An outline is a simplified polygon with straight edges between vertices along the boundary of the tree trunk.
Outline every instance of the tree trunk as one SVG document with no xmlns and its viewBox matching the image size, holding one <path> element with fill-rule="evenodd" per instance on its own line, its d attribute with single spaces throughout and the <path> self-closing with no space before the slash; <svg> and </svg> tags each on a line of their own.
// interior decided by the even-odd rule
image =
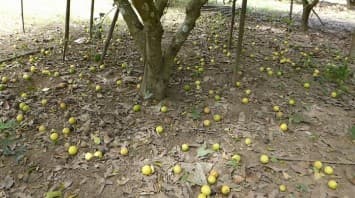
<svg viewBox="0 0 355 198">
<path fill-rule="evenodd" d="M 355 0 L 347 0 L 347 5 L 348 9 L 355 10 Z"/>
<path fill-rule="evenodd" d="M 71 2 L 72 1 L 68 0 L 66 2 L 66 9 L 65 26 L 65 33 L 64 38 L 63 55 L 63 61 L 65 61 L 65 58 L 68 44 L 69 36 L 69 30 L 70 14 L 70 6 Z"/>
<path fill-rule="evenodd" d="M 315 5 L 316 7 L 316 4 L 320 1 L 318 0 L 313 0 L 312 3 L 309 3 L 308 0 L 303 0 L 303 2 L 302 0 L 303 4 L 302 21 L 302 27 L 304 31 L 307 31 L 309 27 L 309 17 L 312 10 Z"/>
<path fill-rule="evenodd" d="M 236 54 L 236 60 L 234 69 L 233 74 L 233 81 L 237 80 L 235 79 L 240 69 L 241 55 L 242 49 L 242 45 L 244 33 L 244 29 L 246 16 L 247 4 L 247 0 L 243 0 L 242 3 L 242 7 L 240 16 L 238 40 Z"/>
<path fill-rule="evenodd" d="M 141 93 L 145 99 L 152 98 L 160 100 L 165 97 L 166 90 L 170 76 L 172 72 L 173 61 L 180 49 L 194 27 L 196 21 L 200 15 L 201 8 L 208 0 L 190 0 L 186 7 L 186 14 L 184 22 L 181 25 L 179 29 L 172 38 L 170 43 L 163 51 L 162 46 L 163 28 L 160 20 L 168 4 L 168 0 L 131 0 L 131 2 L 127 0 L 115 0 L 119 7 L 122 15 L 133 38 L 139 50 L 144 58 L 144 72 L 143 81 L 141 85 Z"/>
<path fill-rule="evenodd" d="M 22 25 L 22 29 L 23 33 L 25 33 L 25 29 L 24 18 L 24 11 L 23 0 L 21 0 L 21 15 Z"/>
<path fill-rule="evenodd" d="M 302 17 L 302 27 L 304 31 L 308 31 L 309 25 L 308 26 L 309 21 L 309 17 L 312 9 L 308 6 L 304 6 L 303 8 Z"/>
<path fill-rule="evenodd" d="M 161 25 L 155 25 L 145 24 L 144 30 L 145 30 L 145 41 L 144 64 L 144 73 L 143 82 L 141 88 L 141 93 L 144 98 L 147 99 L 152 97 L 159 100 L 165 97 L 165 90 L 167 85 L 164 81 L 163 75 L 165 65 L 164 64 L 162 50 L 161 42 L 162 40 L 163 30 Z"/>
<path fill-rule="evenodd" d="M 352 34 L 352 38 L 351 41 L 352 39 L 351 44 L 350 51 L 349 55 L 350 59 L 355 59 L 355 30 Z"/>
<path fill-rule="evenodd" d="M 235 20 L 235 14 L 236 0 L 233 0 L 232 9 L 232 13 L 231 24 L 229 37 L 228 44 L 228 48 L 231 49 L 232 43 L 233 31 Z"/>
<path fill-rule="evenodd" d="M 90 16 L 89 29 L 90 39 L 92 39 L 93 22 L 94 10 L 95 0 L 91 0 L 91 7 Z"/>
<path fill-rule="evenodd" d="M 290 23 L 292 22 L 293 8 L 293 6 L 294 0 L 291 0 L 290 5 L 289 19 Z"/>
</svg>

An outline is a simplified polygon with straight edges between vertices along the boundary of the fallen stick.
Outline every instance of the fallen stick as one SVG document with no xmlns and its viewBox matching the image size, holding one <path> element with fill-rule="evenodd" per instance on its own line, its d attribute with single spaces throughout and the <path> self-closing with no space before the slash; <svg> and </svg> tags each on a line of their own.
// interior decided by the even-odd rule
<svg viewBox="0 0 355 198">
<path fill-rule="evenodd" d="M 41 52 L 42 49 L 49 50 L 47 49 L 52 49 L 55 47 L 45 47 L 47 48 L 42 48 L 27 52 L 23 53 L 24 54 L 15 55 L 15 56 L 3 59 L 0 60 L 0 64 L 4 62 L 12 61 L 12 60 L 20 58 L 26 56 L 36 54 L 40 52 Z"/>
</svg>

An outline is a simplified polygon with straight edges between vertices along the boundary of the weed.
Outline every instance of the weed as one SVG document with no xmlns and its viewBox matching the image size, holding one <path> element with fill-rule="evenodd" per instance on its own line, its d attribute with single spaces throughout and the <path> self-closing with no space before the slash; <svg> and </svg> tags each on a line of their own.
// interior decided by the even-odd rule
<svg viewBox="0 0 355 198">
<path fill-rule="evenodd" d="M 347 61 L 345 61 L 337 65 L 328 63 L 326 69 L 325 76 L 327 80 L 337 83 L 339 85 L 343 85 L 346 80 L 351 76 L 351 72 L 349 68 L 348 67 Z"/>
<path fill-rule="evenodd" d="M 16 141 L 17 139 L 15 134 L 15 130 L 17 126 L 16 122 L 13 120 L 6 122 L 0 122 L 0 152 L 5 156 L 15 156 L 17 162 L 21 160 L 24 156 L 25 150 L 25 146 L 16 147 Z"/>
<path fill-rule="evenodd" d="M 355 141 L 355 125 L 353 125 L 350 129 L 349 127 L 349 131 L 352 141 Z"/>
</svg>

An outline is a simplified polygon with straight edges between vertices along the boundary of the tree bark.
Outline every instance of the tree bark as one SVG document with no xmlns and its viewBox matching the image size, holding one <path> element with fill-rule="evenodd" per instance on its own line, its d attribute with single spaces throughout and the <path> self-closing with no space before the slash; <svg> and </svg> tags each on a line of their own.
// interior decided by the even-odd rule
<svg viewBox="0 0 355 198">
<path fill-rule="evenodd" d="M 23 0 L 21 0 L 21 14 L 22 28 L 23 33 L 25 33 L 25 29 L 24 16 L 24 11 Z"/>
<path fill-rule="evenodd" d="M 91 0 L 91 5 L 90 20 L 89 29 L 90 39 L 92 39 L 93 24 L 94 9 L 95 4 L 95 0 Z"/>
<path fill-rule="evenodd" d="M 347 5 L 348 9 L 355 10 L 355 0 L 347 0 Z"/>
<path fill-rule="evenodd" d="M 228 48 L 231 49 L 232 45 L 233 30 L 234 28 L 235 18 L 235 14 L 236 0 L 233 0 L 232 9 L 232 13 L 231 24 L 228 43 Z"/>
<path fill-rule="evenodd" d="M 119 9 L 117 6 L 117 8 L 114 15 L 110 28 L 110 29 L 107 36 L 104 47 L 101 58 L 100 63 L 101 64 L 103 63 L 109 46 L 110 42 L 111 41 L 114 29 L 119 15 Z"/>
<path fill-rule="evenodd" d="M 293 8 L 293 6 L 294 0 L 291 0 L 290 5 L 289 19 L 290 22 L 292 22 Z"/>
<path fill-rule="evenodd" d="M 69 31 L 70 15 L 70 8 L 71 0 L 67 0 L 66 5 L 66 10 L 65 27 L 64 43 L 63 50 L 63 61 L 65 61 L 65 58 L 68 44 L 69 36 Z"/>
<path fill-rule="evenodd" d="M 132 4 L 127 0 L 115 0 L 119 7 L 122 15 L 135 42 L 144 58 L 144 75 L 141 87 L 141 93 L 144 98 L 154 98 L 159 100 L 165 97 L 166 90 L 174 62 L 174 59 L 193 28 L 194 28 L 196 21 L 200 15 L 200 9 L 208 0 L 190 0 L 186 8 L 186 16 L 184 21 L 172 39 L 169 45 L 164 50 L 162 46 L 163 28 L 160 19 L 168 3 L 168 0 L 132 0 Z M 137 12 L 134 12 L 133 5 L 134 7 Z"/>
<path fill-rule="evenodd" d="M 242 3 L 242 7 L 240 17 L 238 39 L 236 54 L 236 59 L 235 66 L 233 72 L 233 81 L 235 81 L 239 70 L 240 70 L 241 55 L 242 49 L 242 45 L 244 33 L 244 29 L 246 16 L 247 4 L 247 0 L 243 0 Z"/>
<path fill-rule="evenodd" d="M 309 22 L 309 17 L 312 10 L 314 6 L 316 6 L 318 4 L 319 0 L 313 0 L 310 4 L 308 0 L 302 0 L 303 5 L 302 20 L 302 27 L 304 31 L 308 31 L 309 25 L 308 26 Z"/>
</svg>

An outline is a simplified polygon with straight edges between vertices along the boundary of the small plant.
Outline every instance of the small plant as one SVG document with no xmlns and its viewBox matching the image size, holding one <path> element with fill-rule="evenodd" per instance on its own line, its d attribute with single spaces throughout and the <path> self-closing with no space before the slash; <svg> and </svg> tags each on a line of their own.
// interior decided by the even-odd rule
<svg viewBox="0 0 355 198">
<path fill-rule="evenodd" d="M 352 141 L 355 141 L 355 125 L 353 125 L 350 129 L 349 127 L 349 131 Z"/>
<path fill-rule="evenodd" d="M 21 160 L 23 157 L 25 152 L 25 148 L 24 146 L 16 147 L 16 140 L 15 130 L 17 126 L 16 122 L 13 120 L 6 122 L 0 122 L 0 153 L 5 156 L 15 156 L 17 162 Z"/>
<path fill-rule="evenodd" d="M 327 79 L 340 85 L 344 84 L 345 81 L 350 77 L 351 73 L 350 69 L 348 67 L 347 62 L 345 62 L 339 65 L 332 64 L 328 64 L 326 69 L 325 76 Z"/>
</svg>

